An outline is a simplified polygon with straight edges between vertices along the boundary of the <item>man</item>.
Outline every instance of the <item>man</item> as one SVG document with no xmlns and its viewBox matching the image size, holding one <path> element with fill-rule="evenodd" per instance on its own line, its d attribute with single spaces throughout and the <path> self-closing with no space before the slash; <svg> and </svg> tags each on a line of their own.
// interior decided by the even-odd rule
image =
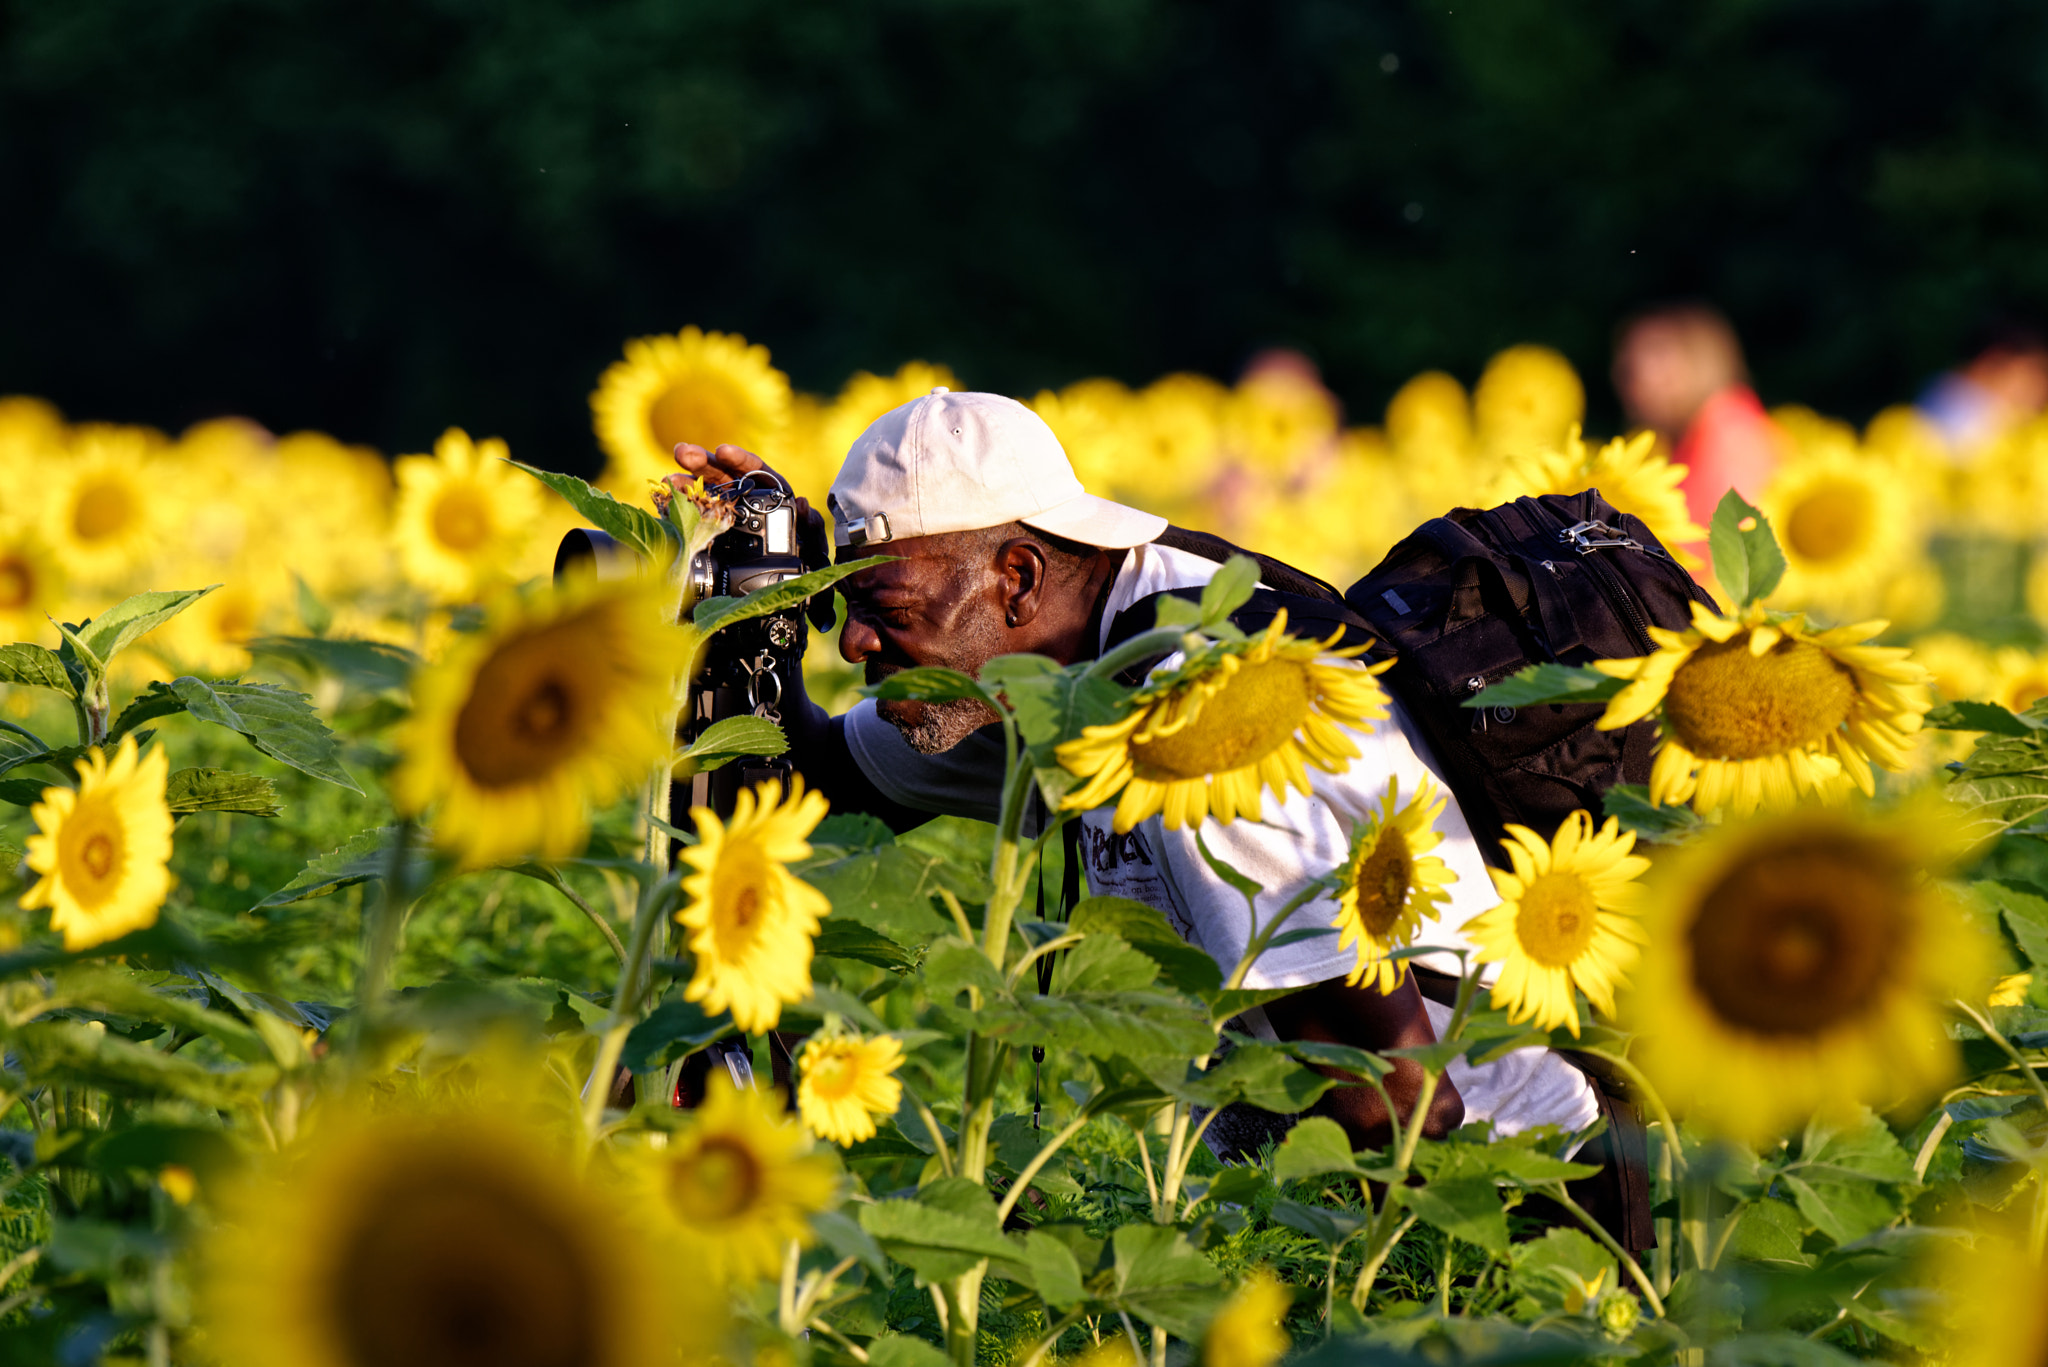
<svg viewBox="0 0 2048 1367">
<path fill-rule="evenodd" d="M 1157 543 L 1165 519 L 1086 494 L 1052 431 L 1031 411 L 1006 397 L 940 390 L 880 417 L 852 447 L 830 493 L 842 559 L 884 554 L 898 558 L 841 582 L 848 608 L 840 649 L 873 683 L 910 666 L 944 666 L 972 674 L 997 655 L 1031 651 L 1065 663 L 1097 657 L 1116 615 L 1153 592 L 1205 585 L 1219 564 Z M 797 767 L 840 810 L 870 811 L 902 830 L 942 811 L 994 819 L 1004 766 L 999 732 L 985 706 L 972 701 L 863 703 L 836 719 L 807 702 L 786 710 Z M 1265 797 L 1262 820 L 1201 827 L 1211 851 L 1265 887 L 1258 910 L 1267 919 L 1306 883 L 1343 862 L 1351 829 L 1380 805 L 1394 776 L 1405 798 L 1432 769 L 1398 705 L 1372 731 L 1349 733 L 1363 754 L 1342 776 L 1311 771 L 1313 796 Z M 1228 971 L 1236 965 L 1252 934 L 1245 904 L 1200 858 L 1193 829 L 1169 832 L 1157 816 L 1118 836 L 1107 808 L 1083 814 L 1081 850 L 1091 889 L 1151 904 Z M 1246 985 L 1303 988 L 1244 1021 L 1250 1032 L 1381 1049 L 1432 1043 L 1449 1009 L 1421 997 L 1411 976 L 1391 995 L 1344 983 L 1354 959 L 1337 951 L 1334 934 L 1267 950 L 1252 968 Z M 1524 1050 L 1480 1069 L 1455 1064 L 1432 1100 L 1424 1132 L 1440 1138 L 1466 1119 L 1491 1119 L 1506 1133 L 1546 1122 L 1576 1130 L 1598 1111 L 1584 1075 L 1545 1050 Z M 1450 906 L 1424 939 L 1444 944 L 1467 918 L 1496 904 L 1486 866 L 1454 801 L 1437 824 L 1445 838 L 1436 851 L 1458 876 Z M 1386 1144 L 1390 1120 L 1372 1088 L 1337 1088 L 1316 1109 L 1338 1120 L 1361 1148 Z M 682 470 L 716 483 L 763 467 L 757 456 L 729 445 L 710 452 L 686 443 L 675 448 Z M 1421 1069 L 1403 1058 L 1385 1082 L 1404 1120 L 1420 1094 Z M 1296 912 L 1295 926 L 1328 925 L 1335 905 L 1323 898 Z M 1420 961 L 1455 975 L 1458 959 L 1443 953 Z"/>
</svg>

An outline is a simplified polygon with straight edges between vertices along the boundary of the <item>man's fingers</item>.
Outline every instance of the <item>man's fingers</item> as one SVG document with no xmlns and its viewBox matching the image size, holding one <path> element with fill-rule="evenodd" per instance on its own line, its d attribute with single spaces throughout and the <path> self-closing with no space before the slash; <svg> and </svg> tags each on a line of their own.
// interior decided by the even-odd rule
<svg viewBox="0 0 2048 1367">
<path fill-rule="evenodd" d="M 764 463 L 752 453 L 736 445 L 724 444 L 710 450 L 696 443 L 682 442 L 673 447 L 674 459 L 683 472 L 692 477 L 702 476 L 708 484 L 717 485 L 764 468 Z"/>
</svg>

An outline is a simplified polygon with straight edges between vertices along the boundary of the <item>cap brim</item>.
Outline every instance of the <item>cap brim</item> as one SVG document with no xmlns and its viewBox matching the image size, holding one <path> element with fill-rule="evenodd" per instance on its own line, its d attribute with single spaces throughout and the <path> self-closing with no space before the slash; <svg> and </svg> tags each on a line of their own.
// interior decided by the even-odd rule
<svg viewBox="0 0 2048 1367">
<path fill-rule="evenodd" d="M 1024 525 L 1084 544 L 1107 549 L 1127 549 L 1152 542 L 1170 526 L 1167 519 L 1088 494 L 1084 494 L 1047 510 L 1019 519 Z"/>
</svg>

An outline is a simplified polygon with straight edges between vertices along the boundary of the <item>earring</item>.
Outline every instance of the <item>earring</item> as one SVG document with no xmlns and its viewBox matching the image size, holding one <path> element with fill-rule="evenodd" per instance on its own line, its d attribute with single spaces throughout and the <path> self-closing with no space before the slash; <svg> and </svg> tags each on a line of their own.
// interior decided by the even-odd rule
<svg viewBox="0 0 2048 1367">
<path fill-rule="evenodd" d="M 1006 623 L 1008 627 L 1015 628 L 1018 624 L 1017 616 L 1014 611 L 1006 613 Z"/>
</svg>

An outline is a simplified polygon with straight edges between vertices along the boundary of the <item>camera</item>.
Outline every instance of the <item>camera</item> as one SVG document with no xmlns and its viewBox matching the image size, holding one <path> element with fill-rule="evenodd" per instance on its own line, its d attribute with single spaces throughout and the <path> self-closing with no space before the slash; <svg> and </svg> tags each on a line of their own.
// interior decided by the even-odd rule
<svg viewBox="0 0 2048 1367">
<path fill-rule="evenodd" d="M 719 597 L 739 597 L 792 579 L 830 563 L 822 538 L 807 546 L 796 496 L 787 481 L 765 468 L 703 491 L 702 496 L 725 503 L 732 525 L 695 556 L 686 570 L 696 603 Z M 784 609 L 733 624 L 715 635 L 690 685 L 677 742 L 687 747 L 718 721 L 752 714 L 781 724 L 783 698 L 800 696 L 807 635 L 805 603 L 797 602 Z M 678 790 L 671 810 L 680 815 L 700 805 L 727 818 L 742 790 L 765 781 L 786 783 L 794 768 L 788 758 L 749 757 L 691 777 L 687 795 Z M 592 563 L 600 577 L 626 572 L 632 553 L 599 530 L 579 529 L 566 534 L 554 560 L 557 578 L 576 563 Z"/>
</svg>

